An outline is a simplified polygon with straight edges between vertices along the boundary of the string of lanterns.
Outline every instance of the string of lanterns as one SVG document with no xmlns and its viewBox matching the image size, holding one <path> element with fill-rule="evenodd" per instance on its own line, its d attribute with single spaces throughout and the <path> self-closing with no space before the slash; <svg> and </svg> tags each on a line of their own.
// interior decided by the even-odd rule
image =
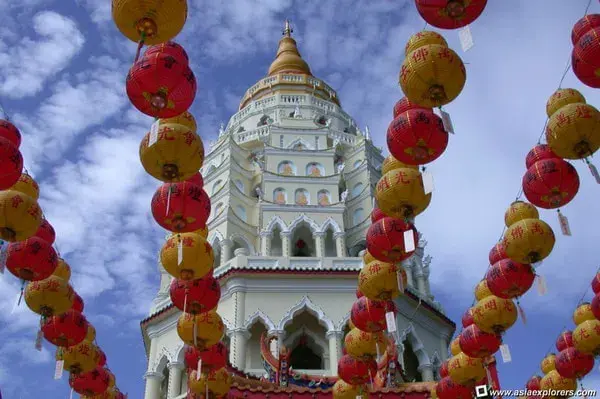
<svg viewBox="0 0 600 399">
<path fill-rule="evenodd" d="M 161 265 L 174 278 L 169 291 L 172 304 L 182 312 L 177 324 L 177 333 L 185 345 L 185 363 L 188 370 L 188 398 L 207 397 L 221 397 L 229 391 L 233 379 L 226 368 L 228 356 L 227 346 L 221 341 L 224 333 L 224 324 L 216 309 L 221 295 L 220 283 L 213 277 L 214 251 L 207 240 L 208 232 L 207 223 L 211 210 L 210 198 L 205 191 L 203 179 L 199 172 L 204 160 L 204 149 L 195 120 L 189 110 L 196 96 L 197 86 L 195 75 L 189 66 L 188 56 L 183 47 L 171 40 L 183 29 L 187 16 L 187 2 L 183 0 L 167 0 L 153 4 L 140 0 L 113 0 L 113 19 L 119 30 L 129 39 L 139 44 L 133 65 L 127 75 L 126 90 L 131 103 L 141 112 L 155 118 L 155 122 L 141 141 L 139 153 L 142 166 L 147 173 L 163 183 L 156 191 L 151 202 L 152 215 L 158 224 L 170 233 L 160 252 Z M 149 46 L 140 59 L 140 54 L 144 45 Z"/>
<path fill-rule="evenodd" d="M 61 379 L 64 370 L 69 372 L 69 384 L 72 392 L 76 392 L 84 398 L 113 399 L 126 399 L 116 386 L 115 375 L 108 369 L 106 355 L 97 345 L 95 329 L 83 314 L 84 302 L 70 284 L 71 268 L 53 247 L 56 236 L 52 225 L 45 219 L 38 203 L 39 189 L 37 182 L 23 169 L 23 159 L 19 149 L 21 142 L 20 130 L 7 119 L 0 119 L 0 200 L 0 236 L 2 243 L 0 273 L 6 269 L 22 281 L 22 287 L 13 311 L 24 300 L 29 309 L 40 316 L 40 325 L 35 344 L 37 350 L 42 351 L 42 338 L 57 347 L 54 379 Z"/>
</svg>

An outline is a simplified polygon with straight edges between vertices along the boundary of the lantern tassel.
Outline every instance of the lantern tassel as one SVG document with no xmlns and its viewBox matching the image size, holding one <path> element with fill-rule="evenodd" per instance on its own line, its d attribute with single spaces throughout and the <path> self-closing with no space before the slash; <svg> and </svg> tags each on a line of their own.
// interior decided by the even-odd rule
<svg viewBox="0 0 600 399">
<path fill-rule="evenodd" d="M 186 286 L 184 301 L 183 313 L 186 313 L 187 304 L 188 292 L 189 290 Z"/>
<path fill-rule="evenodd" d="M 600 184 L 600 174 L 595 166 L 586 158 L 585 161 L 587 163 L 588 167 L 589 168 L 592 175 L 595 179 L 598 184 Z"/>
<path fill-rule="evenodd" d="M 537 290 L 539 295 L 545 295 L 547 291 L 547 287 L 546 284 L 545 279 L 542 275 L 536 274 L 537 282 Z"/>
<path fill-rule="evenodd" d="M 25 281 L 22 281 L 22 285 L 18 296 L 16 301 L 15 302 L 11 311 L 11 314 L 13 314 L 19 306 L 21 302 L 22 298 L 24 294 Z"/>
<path fill-rule="evenodd" d="M 487 362 L 485 365 L 486 378 L 488 387 L 489 386 L 493 386 L 493 381 L 490 370 L 489 369 Z"/>
<path fill-rule="evenodd" d="M 202 361 L 201 357 L 198 361 L 197 370 L 196 380 L 199 380 L 200 378 L 202 365 Z"/>
<path fill-rule="evenodd" d="M 134 63 L 138 61 L 141 51 L 145 41 L 145 36 L 146 36 L 145 32 L 142 32 L 140 41 L 139 41 L 135 57 L 134 62 Z"/>
<path fill-rule="evenodd" d="M 527 319 L 524 310 L 521 305 L 519 301 L 517 299 L 517 307 L 519 315 L 523 323 L 523 324 L 527 324 Z"/>
<path fill-rule="evenodd" d="M 399 269 L 397 272 L 397 281 L 399 292 L 402 294 L 404 294 L 405 290 L 402 273 L 401 272 Z"/>
<path fill-rule="evenodd" d="M 197 326 L 195 318 L 194 319 L 193 334 L 193 339 L 194 345 L 196 348 L 197 344 Z"/>
<path fill-rule="evenodd" d="M 167 197 L 167 201 L 166 208 L 165 216 L 168 216 L 170 208 L 171 192 L 171 185 L 169 185 Z"/>
<path fill-rule="evenodd" d="M 42 340 L 43 336 L 42 327 L 45 318 L 42 316 L 40 319 L 40 327 L 37 333 L 35 343 L 35 348 L 36 350 L 41 352 L 42 350 Z"/>
<path fill-rule="evenodd" d="M 374 384 L 373 381 L 373 377 L 370 369 L 369 371 L 369 376 L 371 388 L 371 391 L 373 391 Z"/>
<path fill-rule="evenodd" d="M 559 209 L 557 211 L 558 215 L 558 219 L 560 224 L 561 230 L 563 235 L 567 236 L 571 236 L 571 232 L 568 220 L 568 218 L 561 213 Z"/>
</svg>

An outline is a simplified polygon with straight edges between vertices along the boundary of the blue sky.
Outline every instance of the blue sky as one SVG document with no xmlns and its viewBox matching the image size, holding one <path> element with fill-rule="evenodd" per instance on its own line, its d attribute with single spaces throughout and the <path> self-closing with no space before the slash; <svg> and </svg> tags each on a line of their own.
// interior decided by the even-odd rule
<svg viewBox="0 0 600 399">
<path fill-rule="evenodd" d="M 142 398 L 146 363 L 138 322 L 146 315 L 158 285 L 157 256 L 164 234 L 150 218 L 150 198 L 159 183 L 143 173 L 136 150 L 151 121 L 131 107 L 125 95 L 124 80 L 136 46 L 119 35 L 110 18 L 110 0 L 49 1 L 45 0 L 0 1 L 0 100 L 24 134 L 22 149 L 26 166 L 40 184 L 42 208 L 57 231 L 59 250 L 73 268 L 73 285 L 85 300 L 87 317 L 97 327 L 99 344 L 105 351 L 120 388 L 132 398 Z M 471 26 L 475 47 L 462 54 L 456 30 L 441 32 L 467 65 L 467 83 L 461 96 L 448 106 L 456 130 L 445 154 L 427 169 L 434 174 L 436 187 L 430 207 L 416 222 L 428 241 L 428 252 L 432 257 L 432 289 L 456 323 L 472 301 L 472 290 L 487 268 L 487 254 L 502 232 L 504 212 L 517 193 L 525 167 L 525 155 L 536 142 L 544 123 L 546 101 L 556 88 L 571 53 L 570 30 L 583 13 L 589 0 L 490 1 L 482 17 Z M 369 0 L 294 1 L 290 0 L 190 0 L 189 20 L 178 40 L 187 50 L 200 88 L 191 111 L 199 121 L 199 133 L 207 143 L 216 136 L 220 122 L 227 122 L 245 90 L 265 74 L 276 50 L 284 18 L 291 18 L 300 50 L 315 74 L 337 89 L 343 106 L 362 126 L 368 124 L 377 144 L 383 146 L 394 103 L 402 96 L 396 81 L 406 40 L 424 26 L 411 1 Z M 572 328 L 571 315 L 600 263 L 597 254 L 600 188 L 580 161 L 575 163 L 582 182 L 578 196 L 562 210 L 570 222 L 573 237 L 561 237 L 555 211 L 540 212 L 558 234 L 555 249 L 540 270 L 547 280 L 548 293 L 541 298 L 533 288 L 521 301 L 528 317 L 528 325 L 518 322 L 504 337 L 511 350 L 514 362 L 500 365 L 501 382 L 505 388 L 521 388 L 532 373 L 539 373 L 539 363 L 564 327 Z M 37 320 L 25 306 L 10 314 L 19 286 L 9 274 L 0 277 L 0 385 L 4 398 L 66 398 L 69 394 L 67 380 L 53 381 L 53 348 L 45 343 L 41 353 L 34 350 Z M 600 94 L 582 85 L 569 71 L 562 86 L 580 89 L 591 105 L 600 106 Z M 586 388 L 600 387 L 600 377 L 596 368 L 584 382 Z M 600 6 L 594 1 L 589 12 L 600 12 Z"/>
</svg>

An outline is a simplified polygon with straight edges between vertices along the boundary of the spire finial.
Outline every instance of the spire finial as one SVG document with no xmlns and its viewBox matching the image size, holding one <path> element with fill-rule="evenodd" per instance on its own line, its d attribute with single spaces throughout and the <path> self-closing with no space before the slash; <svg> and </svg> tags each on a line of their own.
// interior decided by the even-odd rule
<svg viewBox="0 0 600 399">
<path fill-rule="evenodd" d="M 293 29 L 291 28 L 290 21 L 287 19 L 286 18 L 283 32 L 283 36 L 287 37 L 291 37 L 291 33 L 293 33 Z"/>
</svg>

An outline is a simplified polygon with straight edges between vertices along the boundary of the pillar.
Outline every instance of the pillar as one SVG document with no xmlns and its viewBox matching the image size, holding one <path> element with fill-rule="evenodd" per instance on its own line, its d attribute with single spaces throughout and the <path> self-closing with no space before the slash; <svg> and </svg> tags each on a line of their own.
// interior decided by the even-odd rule
<svg viewBox="0 0 600 399">
<path fill-rule="evenodd" d="M 325 233 L 319 232 L 317 233 L 313 233 L 314 239 L 315 239 L 316 249 L 316 257 L 325 257 L 325 243 L 324 236 L 325 238 Z"/>
<path fill-rule="evenodd" d="M 270 244 L 273 236 L 272 232 L 268 232 L 264 231 L 260 233 L 261 245 L 261 256 L 270 256 Z"/>
<path fill-rule="evenodd" d="M 416 276 L 417 288 L 420 293 L 424 296 L 426 296 L 427 295 L 425 281 L 424 273 L 421 271 L 417 271 Z"/>
<path fill-rule="evenodd" d="M 184 368 L 184 364 L 180 362 L 171 362 L 168 364 L 169 372 L 168 395 L 169 399 L 175 398 L 181 394 L 180 390 L 181 388 L 181 381 Z"/>
<path fill-rule="evenodd" d="M 413 273 L 413 267 L 412 258 L 410 258 L 406 260 L 401 262 L 402 267 L 404 268 L 407 274 L 407 285 L 411 287 L 416 287 L 414 274 Z"/>
<path fill-rule="evenodd" d="M 239 248 L 234 251 L 234 255 L 235 257 L 244 256 L 248 256 L 249 254 L 249 252 L 247 248 Z"/>
<path fill-rule="evenodd" d="M 427 382 L 434 381 L 433 365 L 431 364 L 423 364 L 418 367 L 418 370 L 421 375 L 423 382 Z"/>
<path fill-rule="evenodd" d="M 345 232 L 334 233 L 334 237 L 336 241 L 337 256 L 340 257 L 345 257 L 346 255 Z"/>
<path fill-rule="evenodd" d="M 228 262 L 231 258 L 231 250 L 233 246 L 233 245 L 232 241 L 228 239 L 225 239 L 220 242 L 221 252 L 221 266 Z"/>
<path fill-rule="evenodd" d="M 160 399 L 160 391 L 161 383 L 164 377 L 163 373 L 153 372 L 147 372 L 144 376 L 146 381 L 145 394 L 144 399 Z"/>
<path fill-rule="evenodd" d="M 231 333 L 230 361 L 233 365 L 241 370 L 245 369 L 246 363 L 246 342 L 250 335 L 244 327 L 245 317 L 245 292 L 239 289 L 233 293 L 234 309 L 234 327 Z"/>
<path fill-rule="evenodd" d="M 341 340 L 343 333 L 342 331 L 337 331 L 333 330 L 326 333 L 326 338 L 328 339 L 329 347 L 329 359 L 330 369 L 331 375 L 337 376 L 337 367 L 338 361 L 341 356 Z"/>
<path fill-rule="evenodd" d="M 292 249 L 291 239 L 292 233 L 290 232 L 281 232 L 282 246 L 282 253 L 284 257 L 291 257 Z"/>
</svg>

